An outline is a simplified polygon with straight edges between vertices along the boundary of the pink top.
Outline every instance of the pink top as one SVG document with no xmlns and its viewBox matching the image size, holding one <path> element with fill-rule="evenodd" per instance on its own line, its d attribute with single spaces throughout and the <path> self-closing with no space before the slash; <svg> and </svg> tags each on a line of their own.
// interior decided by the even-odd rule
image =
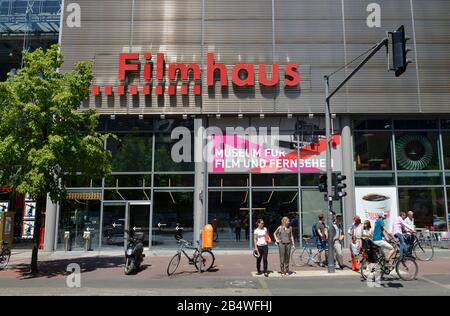
<svg viewBox="0 0 450 316">
<path fill-rule="evenodd" d="M 406 228 L 407 226 L 404 221 L 402 217 L 400 216 L 398 216 L 393 225 L 393 235 L 397 234 L 398 233 L 402 234 L 404 226 Z"/>
</svg>

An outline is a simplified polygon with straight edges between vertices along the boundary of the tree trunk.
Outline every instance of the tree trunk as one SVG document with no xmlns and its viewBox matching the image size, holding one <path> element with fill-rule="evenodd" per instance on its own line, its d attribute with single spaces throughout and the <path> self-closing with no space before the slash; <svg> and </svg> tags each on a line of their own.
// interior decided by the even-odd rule
<svg viewBox="0 0 450 316">
<path fill-rule="evenodd" d="M 34 274 L 38 273 L 38 251 L 40 242 L 41 230 L 41 222 L 42 210 L 44 210 L 46 206 L 46 197 L 41 197 L 37 199 L 36 204 L 35 225 L 33 243 L 34 241 L 32 252 L 30 268 L 30 272 Z"/>
</svg>

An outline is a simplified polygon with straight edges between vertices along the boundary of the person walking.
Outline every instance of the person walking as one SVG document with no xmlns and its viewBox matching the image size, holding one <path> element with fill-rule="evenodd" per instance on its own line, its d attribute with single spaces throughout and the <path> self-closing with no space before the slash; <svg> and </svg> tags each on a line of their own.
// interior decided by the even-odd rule
<svg viewBox="0 0 450 316">
<path fill-rule="evenodd" d="M 342 243 L 344 238 L 344 234 L 342 224 L 342 215 L 337 215 L 334 220 L 332 227 L 332 232 L 331 230 L 333 241 L 333 247 L 335 251 L 335 268 L 338 269 L 343 269 L 343 264 Z"/>
<path fill-rule="evenodd" d="M 292 232 L 292 228 L 289 224 L 289 217 L 283 217 L 281 221 L 281 225 L 275 230 L 274 234 L 274 238 L 277 244 L 279 249 L 280 261 L 281 275 L 285 275 L 292 274 L 289 270 L 290 257 L 292 248 L 295 248 L 295 244 L 294 237 Z"/>
<path fill-rule="evenodd" d="M 263 261 L 263 272 L 265 277 L 268 277 L 268 245 L 271 240 L 267 229 L 264 225 L 264 221 L 262 219 L 258 219 L 256 223 L 257 227 L 254 231 L 253 239 L 255 250 L 258 254 L 256 265 L 257 269 L 257 275 L 262 275 L 261 268 L 261 261 Z"/>
<path fill-rule="evenodd" d="M 236 242 L 240 242 L 241 238 L 241 222 L 239 218 L 237 217 L 236 216 L 234 222 L 234 226 Z"/>
</svg>

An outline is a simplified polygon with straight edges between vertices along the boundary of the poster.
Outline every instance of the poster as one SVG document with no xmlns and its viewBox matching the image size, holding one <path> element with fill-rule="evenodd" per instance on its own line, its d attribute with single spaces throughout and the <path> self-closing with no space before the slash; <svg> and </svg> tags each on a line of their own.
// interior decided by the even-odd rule
<svg viewBox="0 0 450 316">
<path fill-rule="evenodd" d="M 26 219 L 35 219 L 36 209 L 36 202 L 25 201 L 25 205 L 23 218 Z"/>
<path fill-rule="evenodd" d="M 209 164 L 208 168 L 209 172 L 217 173 L 238 172 L 267 173 L 288 172 L 297 173 L 299 169 L 303 173 L 307 172 L 314 173 L 326 171 L 326 144 L 325 137 L 318 136 L 316 140 L 312 142 L 304 142 L 300 143 L 300 160 L 298 156 L 297 142 L 292 135 L 278 135 L 275 140 L 264 137 L 256 136 L 228 135 L 218 136 L 213 136 L 212 143 L 212 160 Z M 339 134 L 332 135 L 332 166 L 334 171 L 341 171 L 341 138 Z"/>
<path fill-rule="evenodd" d="M 0 202 L 0 215 L 4 212 L 8 212 L 9 202 L 2 202 L 4 201 Z"/>
<path fill-rule="evenodd" d="M 356 211 L 356 215 L 360 216 L 362 223 L 366 220 L 370 220 L 372 225 L 372 230 L 374 227 L 374 223 L 378 217 L 378 213 L 383 212 L 385 213 L 385 226 L 391 233 L 394 220 L 398 217 L 398 208 L 397 189 L 394 187 L 355 187 Z"/>
<path fill-rule="evenodd" d="M 22 238 L 25 239 L 32 239 L 34 236 L 34 221 L 23 221 L 22 234 Z"/>
</svg>

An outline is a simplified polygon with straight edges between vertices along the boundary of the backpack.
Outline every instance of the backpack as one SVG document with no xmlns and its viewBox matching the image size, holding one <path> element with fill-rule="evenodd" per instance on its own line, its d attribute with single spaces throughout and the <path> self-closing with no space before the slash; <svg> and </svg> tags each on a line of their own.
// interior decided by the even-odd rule
<svg viewBox="0 0 450 316">
<path fill-rule="evenodd" d="M 317 230 L 317 223 L 314 223 L 312 226 L 311 231 L 312 229 L 312 238 L 318 239 L 316 238 L 318 237 Z"/>
</svg>

